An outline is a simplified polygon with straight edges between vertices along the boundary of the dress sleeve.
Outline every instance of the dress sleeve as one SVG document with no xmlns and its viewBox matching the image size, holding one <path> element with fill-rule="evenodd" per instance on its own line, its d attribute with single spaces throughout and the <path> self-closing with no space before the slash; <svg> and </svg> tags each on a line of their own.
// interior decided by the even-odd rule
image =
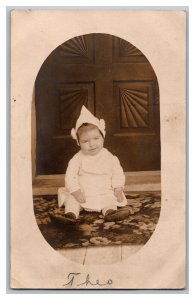
<svg viewBox="0 0 195 300">
<path fill-rule="evenodd" d="M 120 187 L 124 187 L 125 183 L 125 177 L 124 172 L 120 164 L 119 159 L 115 156 L 113 156 L 113 164 L 112 181 L 112 187 L 115 188 Z"/>
<path fill-rule="evenodd" d="M 77 190 L 81 188 L 80 187 L 78 180 L 78 176 L 80 164 L 80 156 L 78 152 L 73 158 L 69 161 L 65 176 L 65 186 L 68 192 L 72 193 Z"/>
</svg>

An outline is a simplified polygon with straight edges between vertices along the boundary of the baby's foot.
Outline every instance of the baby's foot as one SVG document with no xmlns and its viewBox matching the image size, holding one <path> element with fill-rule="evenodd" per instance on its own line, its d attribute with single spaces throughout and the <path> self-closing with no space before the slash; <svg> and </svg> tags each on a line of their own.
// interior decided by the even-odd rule
<svg viewBox="0 0 195 300">
<path fill-rule="evenodd" d="M 124 210 L 111 210 L 111 209 L 107 211 L 104 219 L 106 220 L 104 221 L 119 221 L 123 220 L 129 216 L 130 215 L 130 211 L 128 210 L 122 209 Z"/>
</svg>

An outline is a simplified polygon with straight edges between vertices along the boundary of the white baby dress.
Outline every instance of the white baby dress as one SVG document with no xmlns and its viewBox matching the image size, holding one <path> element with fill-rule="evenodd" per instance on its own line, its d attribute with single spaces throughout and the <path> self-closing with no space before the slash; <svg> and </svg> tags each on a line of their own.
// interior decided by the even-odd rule
<svg viewBox="0 0 195 300">
<path fill-rule="evenodd" d="M 106 149 L 102 148 L 100 152 L 96 155 L 92 156 L 86 155 L 79 151 L 69 162 L 65 177 L 65 187 L 58 195 L 58 203 L 61 207 L 66 201 L 68 197 L 73 197 L 69 194 L 79 189 L 83 192 L 86 202 L 81 204 L 81 208 L 82 207 L 87 210 L 101 211 L 104 208 L 113 205 L 119 206 L 121 207 L 126 205 L 127 201 L 123 193 L 124 200 L 120 203 L 119 203 L 114 195 L 114 188 L 120 187 L 124 187 L 125 183 L 125 178 L 123 170 L 117 157 L 113 155 Z"/>
</svg>

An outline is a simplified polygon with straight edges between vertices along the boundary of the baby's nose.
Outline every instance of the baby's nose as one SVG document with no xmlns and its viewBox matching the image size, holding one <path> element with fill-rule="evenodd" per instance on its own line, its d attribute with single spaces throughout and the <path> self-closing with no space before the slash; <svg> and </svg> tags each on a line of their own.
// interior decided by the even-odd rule
<svg viewBox="0 0 195 300">
<path fill-rule="evenodd" d="M 94 140 L 90 140 L 89 145 L 91 146 L 89 147 L 93 147 L 95 144 Z"/>
</svg>

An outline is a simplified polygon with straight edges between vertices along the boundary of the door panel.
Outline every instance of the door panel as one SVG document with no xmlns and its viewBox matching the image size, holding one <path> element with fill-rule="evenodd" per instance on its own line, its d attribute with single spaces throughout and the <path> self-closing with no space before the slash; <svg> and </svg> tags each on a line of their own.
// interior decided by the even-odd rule
<svg viewBox="0 0 195 300">
<path fill-rule="evenodd" d="M 118 134 L 128 132 L 129 134 L 132 132 L 139 133 L 150 132 L 155 130 L 154 121 L 155 117 L 155 113 L 154 94 L 154 81 L 130 81 L 122 82 L 124 81 L 114 82 L 114 93 L 115 115 L 115 130 Z"/>
<path fill-rule="evenodd" d="M 57 53 L 57 62 L 59 63 L 74 64 L 89 64 L 94 63 L 94 37 L 90 35 L 85 35 L 83 36 L 79 36 L 67 41 L 67 42 L 59 46 Z"/>
<path fill-rule="evenodd" d="M 80 113 L 82 105 L 84 105 L 89 108 L 89 109 L 94 115 L 95 109 L 95 104 L 94 83 L 92 82 L 86 82 L 84 83 L 72 83 L 59 85 L 59 90 L 60 112 L 60 127 L 58 130 L 57 135 L 61 129 L 63 135 L 63 133 L 70 135 L 70 131 L 75 125 L 75 119 L 77 119 Z"/>
<path fill-rule="evenodd" d="M 99 118 L 104 118 L 106 122 L 106 133 L 105 146 L 114 154 L 118 156 L 125 171 L 152 170 L 160 170 L 160 128 L 158 83 L 154 72 L 146 57 L 135 47 L 128 42 L 116 37 L 105 34 L 91 34 L 77 37 L 64 43 L 53 51 L 43 64 L 38 74 L 35 84 L 35 93 L 37 141 L 36 164 L 37 174 L 57 174 L 64 173 L 69 160 L 79 149 L 75 142 L 70 135 L 70 130 L 75 124 L 83 104 L 87 106 L 89 110 Z"/>
<path fill-rule="evenodd" d="M 115 37 L 113 37 L 113 62 L 120 63 L 118 62 L 127 63 L 139 63 L 148 62 L 147 58 L 143 55 L 141 51 L 128 42 L 122 39 Z"/>
</svg>

